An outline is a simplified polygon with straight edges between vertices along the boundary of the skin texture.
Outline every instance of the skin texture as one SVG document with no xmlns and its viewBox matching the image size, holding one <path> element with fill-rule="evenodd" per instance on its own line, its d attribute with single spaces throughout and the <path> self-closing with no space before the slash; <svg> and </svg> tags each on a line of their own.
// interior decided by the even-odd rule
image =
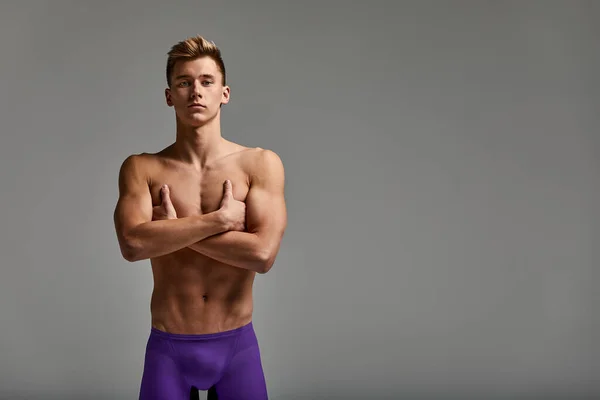
<svg viewBox="0 0 600 400">
<path fill-rule="evenodd" d="M 166 332 L 189 334 L 213 333 L 237 328 L 251 322 L 253 309 L 252 290 L 255 275 L 268 273 L 275 261 L 287 223 L 284 189 L 284 168 L 279 156 L 271 150 L 245 147 L 224 139 L 220 133 L 220 108 L 230 100 L 230 88 L 222 85 L 220 72 L 213 59 L 205 58 L 176 63 L 171 86 L 164 91 L 167 105 L 174 108 L 177 125 L 176 142 L 156 153 L 142 153 L 129 156 L 122 164 L 119 176 L 119 196 L 114 215 L 115 228 L 123 257 L 132 262 L 149 259 L 155 283 L 151 301 L 152 326 Z M 199 103 L 202 107 L 188 107 Z"/>
</svg>

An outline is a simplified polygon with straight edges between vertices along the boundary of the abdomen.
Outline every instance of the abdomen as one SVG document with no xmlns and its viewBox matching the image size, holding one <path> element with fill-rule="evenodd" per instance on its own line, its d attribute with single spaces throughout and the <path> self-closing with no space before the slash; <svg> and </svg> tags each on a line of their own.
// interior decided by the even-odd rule
<svg viewBox="0 0 600 400">
<path fill-rule="evenodd" d="M 155 327 L 171 332 L 190 333 L 207 333 L 231 329 L 243 325 L 251 320 L 252 310 L 252 286 L 255 273 L 215 261 L 190 249 L 183 249 L 174 253 L 152 260 L 154 283 L 151 305 L 152 320 Z"/>
</svg>

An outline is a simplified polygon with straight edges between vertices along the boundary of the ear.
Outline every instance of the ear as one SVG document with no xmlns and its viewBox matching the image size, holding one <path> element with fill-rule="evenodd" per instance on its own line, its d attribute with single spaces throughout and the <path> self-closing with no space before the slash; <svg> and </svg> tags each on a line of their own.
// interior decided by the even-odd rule
<svg viewBox="0 0 600 400">
<path fill-rule="evenodd" d="M 166 88 L 165 91 L 165 96 L 166 102 L 169 107 L 172 107 L 173 105 L 172 99 L 171 96 L 171 92 L 170 88 Z"/>
<path fill-rule="evenodd" d="M 221 104 L 226 104 L 229 102 L 230 98 L 230 87 L 228 86 L 224 86 L 223 89 L 222 93 L 222 97 Z"/>
</svg>

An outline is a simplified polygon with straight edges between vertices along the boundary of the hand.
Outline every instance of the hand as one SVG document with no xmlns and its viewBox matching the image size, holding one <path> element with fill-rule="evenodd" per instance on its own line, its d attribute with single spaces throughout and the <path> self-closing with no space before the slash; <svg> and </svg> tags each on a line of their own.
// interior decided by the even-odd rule
<svg viewBox="0 0 600 400">
<path fill-rule="evenodd" d="M 224 193 L 219 210 L 224 218 L 229 231 L 245 231 L 245 227 L 246 207 L 245 203 L 237 200 L 233 196 L 233 192 L 231 180 L 226 180 L 224 184 Z"/>
<path fill-rule="evenodd" d="M 152 220 L 158 220 L 177 219 L 177 214 L 173 205 L 170 198 L 170 191 L 169 186 L 165 184 L 161 189 L 160 193 L 161 199 L 161 203 L 157 206 L 153 207 L 153 213 Z"/>
</svg>

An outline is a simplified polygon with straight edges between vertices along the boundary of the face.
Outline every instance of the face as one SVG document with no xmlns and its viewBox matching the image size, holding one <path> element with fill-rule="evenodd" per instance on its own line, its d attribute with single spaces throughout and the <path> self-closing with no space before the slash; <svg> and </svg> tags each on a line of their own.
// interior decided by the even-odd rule
<svg viewBox="0 0 600 400">
<path fill-rule="evenodd" d="M 222 85 L 222 75 L 215 61 L 209 57 L 204 57 L 195 60 L 175 63 L 171 79 L 171 87 L 165 90 L 166 102 L 170 107 L 174 107 L 177 117 L 188 126 L 202 126 L 219 115 L 221 105 L 229 102 L 230 87 Z"/>
</svg>

